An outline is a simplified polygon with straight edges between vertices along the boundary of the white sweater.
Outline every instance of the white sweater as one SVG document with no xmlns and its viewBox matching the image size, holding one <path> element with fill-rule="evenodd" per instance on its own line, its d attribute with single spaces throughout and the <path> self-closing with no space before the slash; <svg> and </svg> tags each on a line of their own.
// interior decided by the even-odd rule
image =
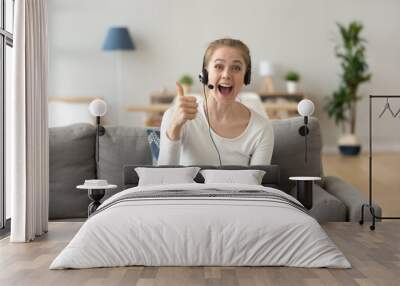
<svg viewBox="0 0 400 286">
<path fill-rule="evenodd" d="M 175 105 L 168 109 L 164 114 L 161 125 L 160 134 L 160 150 L 158 162 L 159 165 L 219 165 L 218 155 L 210 137 L 208 124 L 203 107 L 203 101 L 198 101 L 198 112 L 195 119 L 187 121 L 183 127 L 181 133 L 180 140 L 176 141 L 170 140 L 167 136 L 167 131 L 170 126 Z M 274 140 L 273 129 L 270 120 L 263 117 L 256 112 L 249 108 L 251 115 L 248 125 L 242 134 L 234 138 L 226 138 L 218 135 L 212 129 L 210 130 L 221 157 L 222 165 L 266 165 L 270 164 L 273 150 Z"/>
</svg>

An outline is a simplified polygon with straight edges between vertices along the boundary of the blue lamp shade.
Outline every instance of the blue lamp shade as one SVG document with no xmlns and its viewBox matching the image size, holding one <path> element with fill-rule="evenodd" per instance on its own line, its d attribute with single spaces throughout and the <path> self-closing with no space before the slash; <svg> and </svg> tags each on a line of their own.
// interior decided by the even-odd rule
<svg viewBox="0 0 400 286">
<path fill-rule="evenodd" d="M 127 28 L 125 27 L 111 27 L 108 31 L 105 41 L 104 41 L 102 49 L 106 51 L 119 50 L 135 50 L 135 47 L 131 37 Z"/>
</svg>

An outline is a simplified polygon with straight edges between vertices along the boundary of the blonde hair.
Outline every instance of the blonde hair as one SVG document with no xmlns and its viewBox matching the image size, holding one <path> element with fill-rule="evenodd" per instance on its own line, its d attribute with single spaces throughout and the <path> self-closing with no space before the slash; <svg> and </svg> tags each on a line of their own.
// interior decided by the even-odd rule
<svg viewBox="0 0 400 286">
<path fill-rule="evenodd" d="M 228 47 L 237 48 L 241 53 L 246 65 L 246 69 L 247 71 L 251 70 L 251 61 L 249 47 L 241 41 L 237 39 L 227 38 L 221 38 L 223 39 L 218 39 L 210 43 L 207 48 L 204 55 L 203 62 L 203 68 L 204 70 L 207 66 L 212 56 L 216 49 L 223 46 Z"/>
</svg>

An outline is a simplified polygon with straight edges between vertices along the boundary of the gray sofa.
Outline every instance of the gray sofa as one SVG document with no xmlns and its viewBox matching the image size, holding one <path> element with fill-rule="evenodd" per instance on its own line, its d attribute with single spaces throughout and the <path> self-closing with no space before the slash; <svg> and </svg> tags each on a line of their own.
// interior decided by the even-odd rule
<svg viewBox="0 0 400 286">
<path fill-rule="evenodd" d="M 71 126 L 50 128 L 50 182 L 49 215 L 50 219 L 59 219 L 82 218 L 87 216 L 87 208 L 89 201 L 86 191 L 77 190 L 76 186 L 83 183 L 85 179 L 94 178 L 97 172 L 99 178 L 107 179 L 109 183 L 118 184 L 118 188 L 108 192 L 105 197 L 106 198 L 122 190 L 123 186 L 123 165 L 152 165 L 152 157 L 147 138 L 146 128 L 121 126 L 105 126 L 106 132 L 100 139 L 100 161 L 97 171 L 95 159 L 95 126 L 88 124 L 76 124 Z M 296 190 L 295 183 L 287 179 L 291 176 L 319 176 L 323 179 L 314 186 L 313 195 L 313 206 L 309 213 L 320 222 L 335 221 L 358 221 L 360 217 L 361 205 L 367 201 L 365 196 L 358 190 L 340 178 L 329 176 L 324 176 L 321 158 L 321 150 L 322 146 L 320 126 L 317 119 L 311 118 L 309 123 L 310 133 L 308 138 L 309 150 L 307 164 L 304 160 L 304 137 L 299 136 L 298 130 L 304 120 L 300 117 L 283 120 L 272 120 L 275 136 L 274 149 L 271 164 L 279 165 L 280 172 L 279 189 L 295 196 Z M 381 215 L 381 208 L 375 204 L 376 215 Z M 366 213 L 366 219 L 370 220 L 370 215 Z"/>
</svg>

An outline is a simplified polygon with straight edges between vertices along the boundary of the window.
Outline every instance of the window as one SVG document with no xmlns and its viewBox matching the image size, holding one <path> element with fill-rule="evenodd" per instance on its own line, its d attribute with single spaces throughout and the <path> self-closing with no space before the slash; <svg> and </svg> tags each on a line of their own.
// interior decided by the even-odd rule
<svg viewBox="0 0 400 286">
<path fill-rule="evenodd" d="M 11 53 L 13 45 L 13 33 L 14 11 L 14 0 L 0 0 L 0 79 L 0 228 L 4 228 L 6 221 L 10 216 L 9 201 L 10 194 L 6 193 L 5 182 L 5 161 L 5 104 L 6 104 L 5 100 L 11 91 L 11 77 L 12 57 Z"/>
</svg>

